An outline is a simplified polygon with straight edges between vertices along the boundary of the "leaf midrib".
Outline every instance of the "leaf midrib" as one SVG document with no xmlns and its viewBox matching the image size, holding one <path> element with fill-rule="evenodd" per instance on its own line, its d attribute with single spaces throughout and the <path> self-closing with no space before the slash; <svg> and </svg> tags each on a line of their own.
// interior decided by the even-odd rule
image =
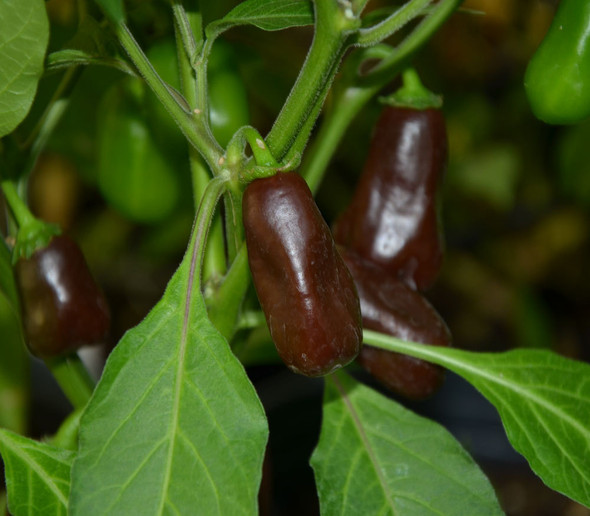
<svg viewBox="0 0 590 516">
<path fill-rule="evenodd" d="M 336 376 L 332 376 L 331 379 L 338 390 L 350 413 L 354 424 L 364 445 L 372 465 L 377 475 L 377 477 L 393 514 L 395 514 L 395 506 L 388 492 L 388 486 L 379 467 L 378 462 L 371 445 L 365 432 L 362 423 L 359 419 L 355 409 L 346 391 Z"/>
</svg>

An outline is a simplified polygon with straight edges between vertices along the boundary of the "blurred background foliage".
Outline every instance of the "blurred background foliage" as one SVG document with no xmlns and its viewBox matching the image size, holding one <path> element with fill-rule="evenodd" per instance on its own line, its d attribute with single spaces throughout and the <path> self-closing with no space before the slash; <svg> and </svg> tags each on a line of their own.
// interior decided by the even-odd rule
<svg viewBox="0 0 590 516">
<path fill-rule="evenodd" d="M 415 65 L 425 85 L 443 96 L 448 131 L 450 160 L 442 196 L 442 213 L 447 249 L 441 278 L 427 295 L 447 321 L 458 348 L 496 352 L 517 347 L 543 347 L 580 360 L 590 360 L 590 231 L 590 121 L 571 126 L 548 126 L 536 120 L 529 109 L 523 87 L 524 68 L 551 22 L 558 0 L 466 0 L 463 12 L 456 13 L 418 56 Z M 113 328 L 102 358 L 129 327 L 137 324 L 158 299 L 184 251 L 192 223 L 193 209 L 186 145 L 148 89 L 140 81 L 106 66 L 83 69 L 68 109 L 32 174 L 28 196 L 35 214 L 58 223 L 79 241 L 90 265 L 104 289 L 113 309 Z M 287 95 L 313 36 L 310 28 L 267 33 L 249 27 L 228 31 L 225 42 L 234 49 L 232 62 L 246 83 L 252 124 L 265 135 Z M 301 460 L 315 444 L 319 414 L 318 400 L 308 414 L 312 422 L 310 433 L 289 440 L 282 432 L 294 426 L 285 414 L 322 386 L 297 379 L 301 397 L 277 407 L 271 419 L 271 452 L 273 470 L 277 475 L 274 488 L 286 501 L 277 514 L 315 513 L 318 507 L 312 491 L 299 491 L 280 476 L 298 472 L 309 481 L 311 470 Z M 376 99 L 366 107 L 345 135 L 318 194 L 318 204 L 330 223 L 348 202 L 363 165 L 372 128 L 381 108 Z M 487 469 L 508 514 L 590 514 L 587 510 L 548 490 L 521 462 L 516 465 L 491 458 Z M 2 382 L 17 369 L 0 365 L 0 425 L 37 436 L 53 432 L 67 411 L 61 400 L 53 411 L 49 393 L 28 412 L 29 380 Z M 168 80 L 174 83 L 174 72 L 163 48 L 172 38 L 171 15 L 166 1 L 127 1 L 132 31 Z M 77 17 L 74 0 L 49 0 L 46 5 L 52 22 L 50 50 L 56 50 L 74 37 Z M 25 135 L 55 89 L 61 73 L 43 78 L 32 113 L 19 129 Z M 0 299 L 0 334 L 3 339 L 21 339 L 8 303 Z M 206 19 L 214 19 L 229 11 L 236 1 L 203 2 Z M 2 357 L 3 364 L 19 364 L 19 370 L 26 370 L 23 357 Z M 125 196 L 116 199 L 126 173 Z M 262 400 L 274 407 L 273 398 L 261 391 Z M 387 3 L 371 1 L 370 9 Z M 32 370 L 40 376 L 38 363 Z"/>
</svg>

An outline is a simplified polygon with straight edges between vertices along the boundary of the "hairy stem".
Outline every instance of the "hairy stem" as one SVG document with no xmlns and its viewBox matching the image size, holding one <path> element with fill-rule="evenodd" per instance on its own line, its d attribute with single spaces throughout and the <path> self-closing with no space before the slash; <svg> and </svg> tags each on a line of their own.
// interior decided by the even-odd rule
<svg viewBox="0 0 590 516">
<path fill-rule="evenodd" d="M 200 153 L 213 171 L 217 171 L 219 167 L 219 159 L 222 154 L 222 150 L 213 137 L 208 127 L 202 110 L 191 111 L 188 105 L 183 105 L 184 98 L 178 98 L 159 76 L 152 66 L 126 26 L 122 24 L 115 24 L 114 29 L 119 41 L 140 73 L 154 93 L 173 117 L 189 141 Z"/>
<path fill-rule="evenodd" d="M 356 26 L 358 19 L 347 17 L 351 15 L 341 4 L 333 0 L 320 0 L 315 2 L 315 32 L 311 47 L 297 79 L 283 107 L 266 139 L 267 144 L 275 159 L 280 162 L 287 153 L 298 133 L 314 110 L 316 103 L 322 104 L 327 93 L 326 85 L 331 83 L 336 72 L 348 35 Z"/>
</svg>

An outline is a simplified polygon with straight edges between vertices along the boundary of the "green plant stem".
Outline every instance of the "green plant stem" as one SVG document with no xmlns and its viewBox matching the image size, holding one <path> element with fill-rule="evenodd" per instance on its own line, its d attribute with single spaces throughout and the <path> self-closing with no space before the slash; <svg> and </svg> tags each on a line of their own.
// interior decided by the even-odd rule
<svg viewBox="0 0 590 516">
<path fill-rule="evenodd" d="M 389 96 L 380 98 L 381 103 L 388 105 L 413 109 L 427 109 L 431 108 L 438 109 L 442 106 L 442 98 L 436 95 L 422 85 L 418 73 L 412 68 L 407 68 L 402 72 L 403 80 L 403 86 Z"/>
<path fill-rule="evenodd" d="M 226 270 L 225 248 L 222 221 L 220 216 L 215 216 L 212 225 L 209 235 L 207 247 L 205 251 L 204 264 L 204 279 L 206 280 L 215 276 L 221 277 Z M 193 193 L 195 212 L 197 211 L 207 186 L 211 179 L 210 173 L 204 161 L 197 151 L 191 146 L 189 149 L 189 159 L 193 188 Z"/>
<path fill-rule="evenodd" d="M 352 87 L 342 90 L 334 100 L 333 104 L 322 121 L 321 126 L 316 138 L 310 148 L 302 165 L 301 173 L 306 180 L 311 190 L 315 194 L 318 189 L 327 167 L 343 136 L 351 122 L 371 98 L 380 90 L 381 86 L 361 88 Z"/>
<path fill-rule="evenodd" d="M 238 167 L 244 160 L 244 147 L 247 142 L 253 155 L 256 166 L 269 167 L 278 167 L 279 165 L 269 150 L 266 143 L 258 131 L 253 126 L 245 126 L 240 128 L 238 132 L 231 139 L 227 146 L 226 154 L 228 162 L 231 166 L 237 165 Z"/>
<path fill-rule="evenodd" d="M 228 262 L 232 263 L 235 259 L 240 248 L 244 240 L 244 233 L 242 219 L 242 191 L 238 181 L 233 181 L 228 184 L 228 191 L 224 197 L 226 238 L 227 246 Z"/>
<path fill-rule="evenodd" d="M 194 58 L 197 52 L 197 43 L 194 36 L 191 25 L 183 4 L 181 0 L 171 0 L 172 7 L 175 24 L 175 28 L 180 38 L 183 47 L 189 59 L 189 63 Z"/>
<path fill-rule="evenodd" d="M 227 186 L 229 177 L 226 175 L 220 175 L 209 182 L 202 198 L 196 217 L 194 233 L 194 251 L 197 258 L 194 264 L 193 277 L 198 278 L 198 286 L 201 287 L 202 283 L 201 276 L 202 278 L 203 265 L 208 234 L 211 226 L 217 203 Z"/>
<path fill-rule="evenodd" d="M 20 318 L 19 301 L 19 297 L 15 281 L 11 264 L 11 253 L 5 241 L 0 241 L 0 295 L 5 295 L 16 318 Z"/>
<path fill-rule="evenodd" d="M 407 67 L 409 61 L 417 51 L 425 44 L 447 19 L 461 4 L 464 0 L 442 0 L 429 11 L 429 13 L 418 25 L 395 49 L 390 56 L 384 59 L 379 63 L 368 73 L 359 80 L 358 86 L 381 85 L 385 85 L 390 81 L 402 70 Z"/>
<path fill-rule="evenodd" d="M 75 409 L 83 408 L 89 400 L 93 392 L 95 385 L 87 370 L 76 353 L 69 356 L 52 359 L 45 362 L 64 393 Z"/>
<path fill-rule="evenodd" d="M 361 14 L 365 7 L 368 2 L 368 0 L 351 0 L 352 7 L 353 11 L 357 16 Z"/>
<path fill-rule="evenodd" d="M 222 284 L 209 301 L 209 316 L 211 321 L 221 334 L 229 341 L 234 335 L 237 324 L 242 302 L 250 283 L 250 278 L 246 245 L 242 244 Z"/>
<path fill-rule="evenodd" d="M 316 122 L 323 107 L 323 102 L 327 95 L 331 85 L 330 83 L 326 83 L 323 91 L 316 101 L 308 118 L 297 134 L 295 139 L 283 161 L 285 169 L 294 169 L 296 164 L 300 162 L 306 146 Z"/>
<path fill-rule="evenodd" d="M 351 19 L 347 18 L 347 10 L 339 3 L 332 0 L 319 0 L 314 3 L 315 7 L 315 33 L 309 52 L 291 92 L 266 139 L 267 144 L 275 159 L 280 162 L 287 153 L 296 136 L 311 114 L 316 103 L 323 103 L 327 90 L 326 85 L 331 83 L 342 55 L 348 35 L 355 28 L 359 20 L 355 18 Z"/>
<path fill-rule="evenodd" d="M 351 122 L 363 107 L 381 88 L 380 84 L 361 87 L 357 87 L 359 69 L 364 62 L 369 59 L 382 59 L 390 55 L 392 48 L 385 45 L 378 45 L 367 49 L 359 49 L 356 54 L 351 55 L 344 67 L 340 78 L 334 88 L 332 100 L 322 121 L 319 131 L 304 160 L 301 169 L 301 173 L 308 183 L 313 193 L 317 191 L 327 167 L 343 136 Z"/>
<path fill-rule="evenodd" d="M 1 184 L 5 198 L 14 216 L 19 227 L 30 226 L 34 224 L 37 220 L 30 211 L 25 202 L 23 201 L 18 192 L 15 183 L 9 180 L 4 180 Z"/>
<path fill-rule="evenodd" d="M 179 23 L 175 23 L 175 32 L 179 69 L 179 73 L 182 93 L 191 107 L 196 106 L 196 84 L 194 72 L 190 63 L 190 57 L 183 43 L 183 37 L 179 28 Z"/>
<path fill-rule="evenodd" d="M 213 137 L 206 122 L 206 118 L 202 110 L 191 111 L 189 105 L 183 106 L 182 102 L 162 80 L 152 66 L 126 26 L 118 22 L 114 27 L 115 32 L 119 41 L 140 73 L 154 93 L 173 117 L 189 141 L 199 152 L 204 158 L 211 169 L 216 174 L 219 170 L 219 162 L 222 154 L 222 150 Z"/>
<path fill-rule="evenodd" d="M 314 193 L 318 188 L 327 166 L 349 125 L 364 105 L 401 71 L 406 67 L 409 60 L 459 6 L 463 0 L 442 0 L 430 13 L 396 48 L 376 47 L 366 49 L 366 58 L 378 57 L 382 60 L 365 76 L 358 75 L 356 71 L 351 77 L 345 77 L 336 94 L 330 110 L 324 118 L 317 137 L 306 156 L 301 171 Z M 358 63 L 353 63 L 357 68 L 364 60 L 359 58 Z"/>
<path fill-rule="evenodd" d="M 360 46 L 371 46 L 382 41 L 389 36 L 396 32 L 412 20 L 423 13 L 425 9 L 433 0 L 412 0 L 404 5 L 384 20 L 372 27 L 359 29 L 355 43 Z"/>
</svg>

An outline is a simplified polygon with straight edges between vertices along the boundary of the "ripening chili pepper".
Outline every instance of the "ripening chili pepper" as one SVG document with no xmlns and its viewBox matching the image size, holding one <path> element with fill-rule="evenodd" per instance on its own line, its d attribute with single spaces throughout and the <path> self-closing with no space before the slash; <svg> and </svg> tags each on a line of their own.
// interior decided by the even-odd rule
<svg viewBox="0 0 590 516">
<path fill-rule="evenodd" d="M 414 289 L 425 290 L 434 282 L 442 265 L 443 247 L 437 204 L 438 191 L 446 168 L 447 152 L 447 143 L 444 119 L 441 110 L 392 107 L 387 106 L 383 111 L 377 123 L 364 169 L 350 205 L 335 223 L 334 236 L 337 243 L 353 250 L 362 257 L 379 265 L 392 274 L 398 276 Z"/>
<path fill-rule="evenodd" d="M 529 63 L 525 74 L 524 85 L 533 112 L 538 119 L 551 124 L 565 124 L 574 123 L 590 116 L 590 42 L 588 35 L 590 28 L 590 0 L 561 0 L 550 28 Z"/>
<path fill-rule="evenodd" d="M 15 278 L 21 301 L 22 317 L 26 343 L 32 354 L 44 358 L 48 358 L 71 352 L 84 345 L 100 342 L 106 336 L 110 323 L 110 315 L 106 299 L 92 277 L 82 253 L 76 243 L 66 236 L 62 235 L 53 237 L 47 246 L 36 250 L 29 258 L 22 257 L 15 263 Z"/>
<path fill-rule="evenodd" d="M 243 199 L 243 216 L 249 261 L 254 285 L 279 355 L 289 368 L 298 373 L 310 376 L 321 376 L 329 373 L 353 360 L 360 350 L 362 337 L 359 301 L 351 275 L 337 251 L 329 229 L 318 209 L 308 186 L 297 173 L 288 172 L 253 181 L 246 188 Z"/>
<path fill-rule="evenodd" d="M 439 346 L 451 346 L 451 338 L 449 330 L 441 317 L 422 295 L 411 288 L 402 281 L 386 273 L 379 267 L 359 257 L 349 250 L 340 249 L 341 255 L 354 279 L 360 300 L 364 328 L 387 334 L 403 340 Z M 418 400 L 431 396 L 440 386 L 444 378 L 444 371 L 441 367 L 416 358 L 370 346 L 365 344 L 357 359 L 358 363 L 377 380 L 391 390 L 403 395 L 408 398 Z"/>
</svg>

